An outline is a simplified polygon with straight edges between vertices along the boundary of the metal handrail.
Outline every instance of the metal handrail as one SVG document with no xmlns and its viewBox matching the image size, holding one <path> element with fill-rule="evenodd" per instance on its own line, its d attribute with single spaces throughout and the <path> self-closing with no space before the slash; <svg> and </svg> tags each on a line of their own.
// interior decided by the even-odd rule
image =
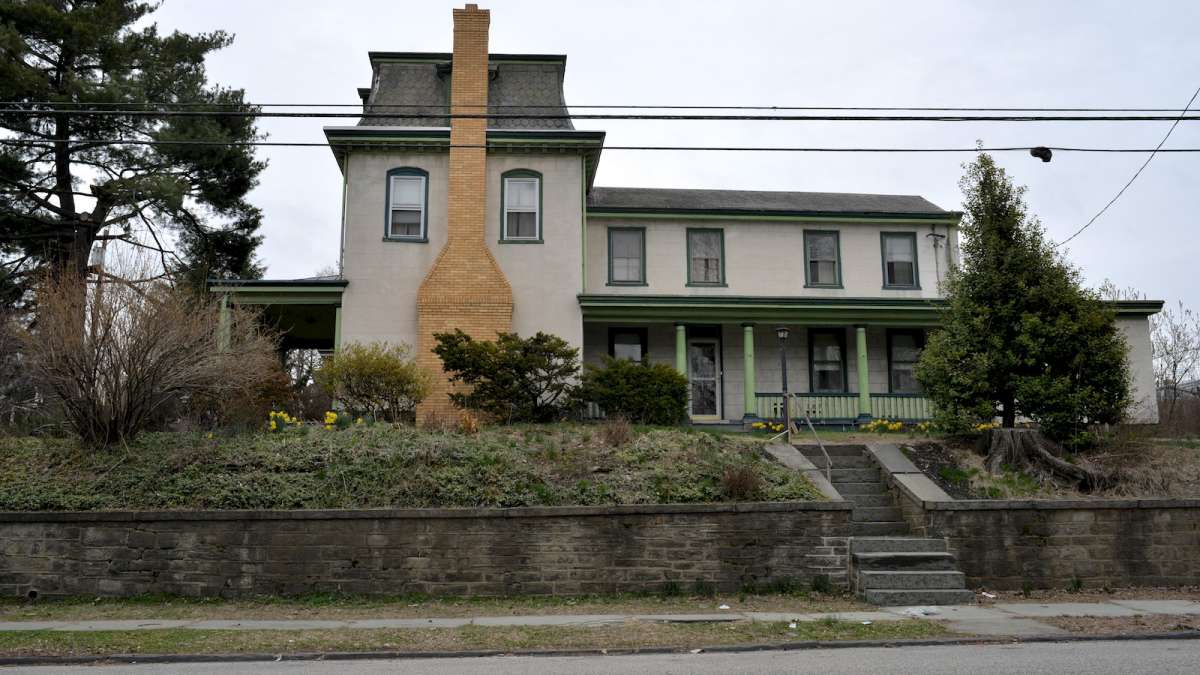
<svg viewBox="0 0 1200 675">
<path fill-rule="evenodd" d="M 804 420 L 815 438 L 826 462 L 825 470 L 827 481 L 832 482 L 831 476 L 832 464 L 831 459 L 819 436 L 811 422 L 809 414 L 805 411 L 804 416 Z M 792 442 L 791 434 L 793 429 L 793 423 L 789 416 L 787 423 L 787 428 L 782 432 L 771 438 L 770 441 L 774 441 L 786 435 L 788 445 L 791 446 Z M 785 401 L 785 410 L 790 410 L 790 401 Z M 796 394 L 789 394 L 788 398 L 798 395 Z"/>
</svg>

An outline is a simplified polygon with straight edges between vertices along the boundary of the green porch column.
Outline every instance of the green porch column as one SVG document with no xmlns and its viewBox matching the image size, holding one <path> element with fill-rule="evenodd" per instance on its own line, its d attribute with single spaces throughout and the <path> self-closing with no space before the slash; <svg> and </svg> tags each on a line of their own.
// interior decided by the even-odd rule
<svg viewBox="0 0 1200 675">
<path fill-rule="evenodd" d="M 754 324 L 746 322 L 743 326 L 744 386 L 744 418 L 756 417 L 756 389 L 754 355 Z"/>
<path fill-rule="evenodd" d="M 857 366 L 859 409 L 859 421 L 869 420 L 872 416 L 869 386 L 869 364 L 866 331 L 866 326 L 855 326 L 856 336 Z"/>
<path fill-rule="evenodd" d="M 686 326 L 683 324 L 675 324 L 676 334 L 676 369 L 683 375 L 687 376 L 687 360 L 686 349 L 687 345 L 686 332 Z"/>
<path fill-rule="evenodd" d="M 335 308 L 334 352 L 339 351 L 341 344 L 342 320 L 342 309 L 340 305 Z"/>
<path fill-rule="evenodd" d="M 218 336 L 218 347 L 221 352 L 225 351 L 229 349 L 231 340 L 231 318 L 229 304 L 229 299 L 227 294 L 221 295 L 221 301 L 219 313 Z"/>
</svg>

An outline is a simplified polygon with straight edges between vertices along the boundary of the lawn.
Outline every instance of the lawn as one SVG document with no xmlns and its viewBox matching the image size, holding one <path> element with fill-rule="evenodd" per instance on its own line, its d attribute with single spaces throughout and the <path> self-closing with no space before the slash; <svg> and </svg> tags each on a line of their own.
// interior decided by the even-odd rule
<svg viewBox="0 0 1200 675">
<path fill-rule="evenodd" d="M 99 451 L 84 449 L 69 438 L 0 437 L 0 510 L 372 508 L 377 507 L 492 507 L 814 500 L 822 498 L 807 480 L 762 455 L 763 440 L 746 435 L 712 434 L 684 428 L 637 428 L 625 439 L 598 425 L 567 424 L 488 427 L 471 434 L 381 424 L 330 431 L 320 427 L 288 428 L 280 433 L 257 432 L 225 435 L 200 433 L 147 433 L 128 446 Z"/>
</svg>

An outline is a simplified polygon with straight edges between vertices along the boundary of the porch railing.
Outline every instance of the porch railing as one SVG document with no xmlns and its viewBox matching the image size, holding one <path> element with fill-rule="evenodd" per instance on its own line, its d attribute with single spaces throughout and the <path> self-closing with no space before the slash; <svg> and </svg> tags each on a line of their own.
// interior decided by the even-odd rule
<svg viewBox="0 0 1200 675">
<path fill-rule="evenodd" d="M 845 394 L 824 394 L 796 393 L 792 395 L 791 415 L 796 418 L 808 416 L 815 421 L 852 421 L 858 417 L 858 395 L 853 393 Z M 932 419 L 932 408 L 928 399 L 920 395 L 871 393 L 872 418 L 915 422 Z M 756 393 L 756 414 L 759 418 L 778 419 L 783 417 L 783 393 Z"/>
</svg>

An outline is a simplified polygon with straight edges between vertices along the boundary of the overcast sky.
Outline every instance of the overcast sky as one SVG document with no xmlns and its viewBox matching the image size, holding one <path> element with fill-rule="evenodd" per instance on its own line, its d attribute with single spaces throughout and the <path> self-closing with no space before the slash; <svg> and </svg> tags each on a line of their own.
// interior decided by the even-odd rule
<svg viewBox="0 0 1200 675">
<path fill-rule="evenodd" d="M 1049 107 L 1182 107 L 1200 84 L 1199 2 L 804 2 L 709 1 L 669 2 L 478 0 L 492 12 L 491 52 L 567 53 L 566 96 L 568 104 L 632 104 Z M 371 84 L 367 51 L 451 51 L 451 3 L 435 0 L 169 0 L 153 16 L 163 29 L 191 32 L 225 29 L 237 35 L 233 46 L 211 56 L 209 80 L 244 89 L 252 102 L 357 103 L 356 88 Z M 921 194 L 943 208 L 960 208 L 959 175 L 968 155 L 906 155 L 604 152 L 596 185 Z M 1120 200 L 1069 247 L 1069 255 L 1093 285 L 1107 278 L 1158 298 L 1200 308 L 1200 288 L 1197 284 L 1200 154 L 1159 155 Z M 608 144 L 900 146 L 1036 145 L 1154 147 L 1171 123 L 886 123 L 582 121 L 575 127 L 606 130 Z M 270 164 L 251 200 L 266 211 L 262 256 L 271 277 L 304 277 L 336 262 L 341 175 L 328 149 L 261 148 Z M 1019 152 L 997 158 L 1028 191 L 1028 203 L 1053 238 L 1060 241 L 1087 221 L 1120 189 L 1144 160 L 1144 155 L 1057 154 L 1048 165 Z M 261 126 L 276 141 L 324 141 L 321 127 L 346 120 L 264 120 Z M 1200 122 L 1183 122 L 1165 147 L 1200 147 Z"/>
</svg>

